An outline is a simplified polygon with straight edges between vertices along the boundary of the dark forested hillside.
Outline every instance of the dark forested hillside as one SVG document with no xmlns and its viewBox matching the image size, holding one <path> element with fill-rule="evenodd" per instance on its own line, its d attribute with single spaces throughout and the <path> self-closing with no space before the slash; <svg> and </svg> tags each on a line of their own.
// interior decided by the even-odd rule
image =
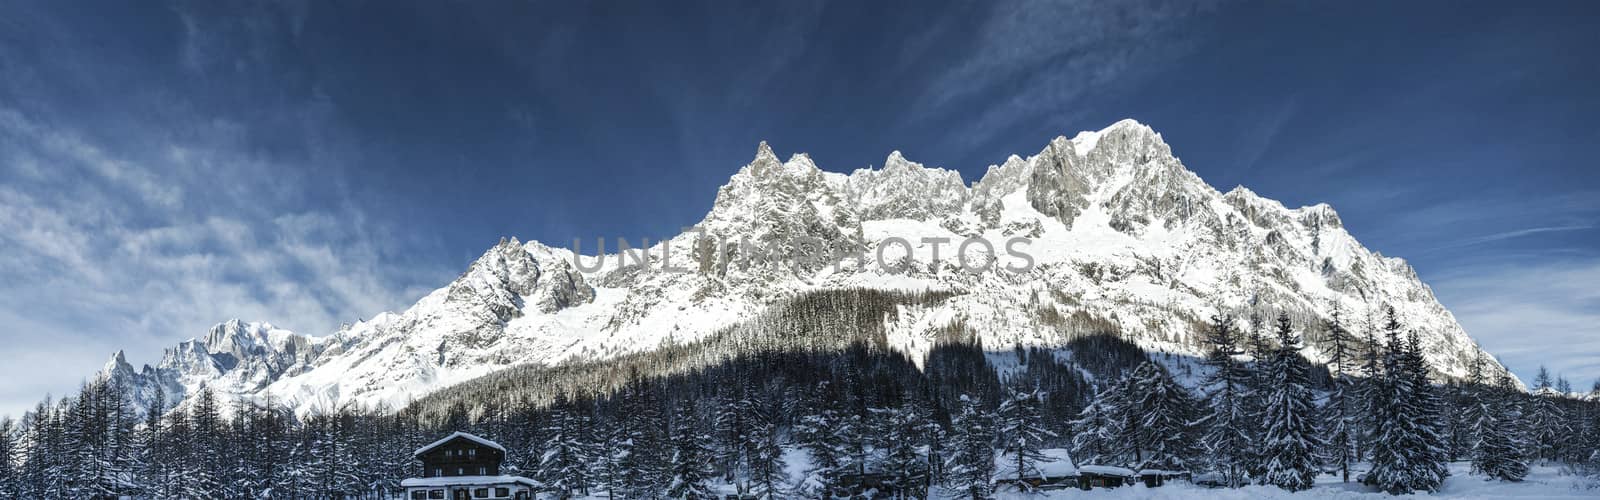
<svg viewBox="0 0 1600 500">
<path fill-rule="evenodd" d="M 700 341 L 615 360 L 509 369 L 431 395 L 404 408 L 354 408 L 301 418 L 269 401 L 235 400 L 205 391 L 192 403 L 167 412 L 138 415 L 114 380 L 92 380 L 77 395 L 42 403 L 20 421 L 0 423 L 0 498 L 134 497 L 150 498 L 390 498 L 401 479 L 419 474 L 410 451 L 453 431 L 467 431 L 496 440 L 508 449 L 506 471 L 538 479 L 553 496 L 600 493 L 616 498 L 695 498 L 713 490 L 768 497 L 845 497 L 870 477 L 880 491 L 921 498 L 936 488 L 987 497 L 1000 479 L 1025 475 L 1053 449 L 1069 449 L 1074 463 L 1218 473 L 1232 486 L 1259 482 L 1298 491 L 1316 474 L 1358 462 L 1373 464 L 1364 478 L 1373 488 L 1397 493 L 1438 489 L 1448 460 L 1472 460 L 1475 475 L 1520 481 L 1532 461 L 1567 463 L 1575 473 L 1600 473 L 1600 407 L 1589 401 L 1519 392 L 1506 379 L 1433 384 L 1416 342 L 1393 317 L 1379 331 L 1347 336 L 1342 324 L 1316 326 L 1350 355 L 1332 371 L 1300 357 L 1306 330 L 1284 313 L 1271 325 L 1219 316 L 1201 327 L 1213 354 L 1204 360 L 1148 354 L 1110 332 L 1073 337 L 1058 348 L 985 348 L 958 323 L 946 328 L 924 360 L 887 348 L 882 318 L 901 305 L 937 303 L 947 294 L 844 291 L 799 296 L 760 318 Z M 1009 459 L 1010 469 L 996 469 L 995 452 Z"/>
</svg>

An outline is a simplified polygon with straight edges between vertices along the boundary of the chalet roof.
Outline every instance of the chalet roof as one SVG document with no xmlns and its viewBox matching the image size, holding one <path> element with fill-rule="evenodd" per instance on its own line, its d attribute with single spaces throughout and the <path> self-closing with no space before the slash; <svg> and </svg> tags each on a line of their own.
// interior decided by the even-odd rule
<svg viewBox="0 0 1600 500">
<path fill-rule="evenodd" d="M 537 482 L 531 479 L 519 476 L 503 475 L 499 476 L 463 476 L 441 477 L 411 478 L 406 479 L 401 482 L 401 487 L 463 486 L 483 486 L 513 484 L 520 484 L 536 488 L 542 486 Z"/>
<path fill-rule="evenodd" d="M 430 450 L 457 438 L 464 438 L 475 442 L 498 450 L 503 453 L 507 450 L 497 443 L 475 435 L 458 431 L 452 434 L 425 446 L 414 451 L 413 456 L 418 456 Z"/>
<path fill-rule="evenodd" d="M 1079 472 L 1091 474 L 1116 476 L 1127 477 L 1133 477 L 1137 475 L 1134 471 L 1126 468 L 1110 466 L 1092 465 L 1085 465 L 1078 467 Z"/>
<path fill-rule="evenodd" d="M 1049 461 L 1038 461 L 1033 464 L 1034 470 L 1026 471 L 1023 476 L 1053 478 L 1077 476 L 1079 471 L 1072 461 L 1068 450 L 1057 448 L 1040 450 L 1041 454 Z M 1016 454 L 999 453 L 995 458 L 997 478 L 1016 478 Z"/>
</svg>

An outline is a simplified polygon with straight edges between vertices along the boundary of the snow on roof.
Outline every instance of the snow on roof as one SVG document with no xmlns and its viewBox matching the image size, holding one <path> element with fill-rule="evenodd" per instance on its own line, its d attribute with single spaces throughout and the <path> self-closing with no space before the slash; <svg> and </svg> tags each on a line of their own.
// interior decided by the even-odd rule
<svg viewBox="0 0 1600 500">
<path fill-rule="evenodd" d="M 448 436 L 425 446 L 414 451 L 413 456 L 418 456 L 432 449 L 448 442 L 458 437 L 465 438 L 486 446 L 496 449 L 503 453 L 507 450 L 497 443 L 475 435 L 458 431 Z"/>
<path fill-rule="evenodd" d="M 499 476 L 465 476 L 443 477 L 411 478 L 406 479 L 401 482 L 402 487 L 465 486 L 482 486 L 506 484 L 520 484 L 536 488 L 541 484 L 531 479 L 519 476 L 503 475 Z"/>
<path fill-rule="evenodd" d="M 1032 477 L 1065 477 L 1076 476 L 1079 471 L 1070 458 L 1068 450 L 1057 448 L 1039 450 L 1051 461 L 1043 462 L 1037 462 L 1033 464 L 1034 470 L 1027 471 L 1023 476 Z M 996 478 L 1016 478 L 1016 454 L 1001 453 L 996 455 Z"/>
<path fill-rule="evenodd" d="M 1143 469 L 1138 472 L 1139 475 L 1178 475 L 1183 474 L 1186 472 L 1180 471 L 1167 470 L 1159 469 Z"/>
<path fill-rule="evenodd" d="M 1095 465 L 1086 465 L 1078 468 L 1081 473 L 1086 473 L 1104 475 L 1110 475 L 1128 477 L 1132 477 L 1138 475 L 1130 469 L 1119 467 Z"/>
</svg>

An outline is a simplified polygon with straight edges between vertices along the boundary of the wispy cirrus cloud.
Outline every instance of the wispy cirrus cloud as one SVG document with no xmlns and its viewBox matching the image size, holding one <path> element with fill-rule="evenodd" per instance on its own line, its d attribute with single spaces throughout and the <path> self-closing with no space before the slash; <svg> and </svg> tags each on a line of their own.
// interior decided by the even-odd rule
<svg viewBox="0 0 1600 500">
<path fill-rule="evenodd" d="M 1191 51 L 1198 42 L 1178 30 L 1186 20 L 1214 8 L 1220 2 L 1004 2 L 994 3 L 965 53 L 924 87 L 913 108 L 927 120 L 953 113 L 969 113 L 974 106 L 980 107 L 976 116 L 963 120 L 965 125 L 949 135 L 967 146 L 981 145 L 1010 130 L 1014 124 L 1036 122 L 1043 116 L 1055 115 L 1057 124 L 1075 123 L 1071 110 L 1083 108 L 1083 100 L 1113 91 L 1112 82 L 1132 80 Z"/>
<path fill-rule="evenodd" d="M 1500 261 L 1448 271 L 1433 280 L 1433 287 L 1444 304 L 1451 309 L 1463 326 L 1485 349 L 1494 354 L 1525 381 L 1530 381 L 1540 366 L 1546 366 L 1554 373 L 1565 375 L 1577 388 L 1589 388 L 1591 381 L 1600 380 L 1600 358 L 1593 354 L 1600 351 L 1600 286 L 1600 256 L 1589 256 L 1524 262 Z"/>
<path fill-rule="evenodd" d="M 362 209 L 350 205 L 314 208 L 296 196 L 305 186 L 272 185 L 299 180 L 275 175 L 283 167 L 245 153 L 227 137 L 191 138 L 186 144 L 152 144 L 149 150 L 119 153 L 88 143 L 75 129 L 47 126 L 11 108 L 0 113 L 0 234 L 0 317 L 8 318 L 7 347 L 49 360 L 50 371 L 23 362 L 0 367 L 0 379 L 23 382 L 0 387 L 0 413 L 18 413 L 49 391 L 60 394 L 96 370 L 113 349 L 127 348 L 135 360 L 154 361 L 161 347 L 202 333 L 210 325 L 231 318 L 267 321 L 311 334 L 328 334 L 340 324 L 401 305 L 421 295 L 419 275 L 437 279 L 434 273 L 401 265 L 384 246 L 394 241 L 382 228 L 370 225 Z"/>
</svg>

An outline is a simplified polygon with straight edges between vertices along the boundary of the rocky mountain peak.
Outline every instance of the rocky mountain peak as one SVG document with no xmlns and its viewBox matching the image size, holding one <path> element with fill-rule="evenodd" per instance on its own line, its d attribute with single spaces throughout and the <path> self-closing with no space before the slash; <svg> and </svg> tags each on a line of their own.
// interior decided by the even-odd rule
<svg viewBox="0 0 1600 500">
<path fill-rule="evenodd" d="M 1293 210 L 1240 186 L 1223 195 L 1185 168 L 1154 129 L 1128 119 L 1099 130 L 1055 139 L 1032 157 L 1011 156 L 968 188 L 955 171 L 922 166 L 895 151 L 878 167 L 843 175 L 823 171 L 802 153 L 782 162 L 764 141 L 753 159 L 723 185 L 699 229 L 727 243 L 746 239 L 778 255 L 794 255 L 819 241 L 835 252 L 866 249 L 889 236 L 916 242 L 929 237 L 955 241 L 974 235 L 996 242 L 1020 234 L 1035 239 L 1027 249 L 1038 265 L 1026 274 L 954 274 L 934 264 L 920 245 L 902 258 L 914 270 L 895 276 L 873 266 L 844 270 L 790 267 L 787 263 L 737 262 L 688 274 L 655 273 L 611 267 L 586 276 L 573 268 L 571 251 L 503 237 L 456 279 L 400 313 L 383 313 L 329 337 L 315 339 L 237 321 L 223 322 L 201 339 L 171 348 L 159 366 L 133 375 L 147 395 L 158 385 L 176 399 L 203 385 L 240 394 L 269 395 L 304 412 L 337 407 L 346 402 L 399 405 L 443 387 L 512 366 L 590 361 L 692 342 L 763 314 L 781 300 L 826 289 L 959 290 L 937 305 L 903 308 L 883 318 L 886 342 L 915 359 L 935 342 L 939 331 L 960 323 L 985 346 L 1003 350 L 1022 345 L 1050 348 L 1085 325 L 1121 336 L 1148 350 L 1201 357 L 1193 321 L 1222 311 L 1242 317 L 1286 311 L 1305 324 L 1309 340 L 1335 307 L 1356 325 L 1386 305 L 1394 305 L 1408 327 L 1418 331 L 1430 364 L 1437 373 L 1456 377 L 1482 353 L 1404 261 L 1369 251 L 1351 237 L 1332 208 L 1322 203 Z M 676 259 L 701 250 L 688 233 L 672 239 Z M 115 355 L 107 371 L 132 373 Z M 1314 361 L 1321 358 L 1314 344 L 1304 352 Z"/>
</svg>

